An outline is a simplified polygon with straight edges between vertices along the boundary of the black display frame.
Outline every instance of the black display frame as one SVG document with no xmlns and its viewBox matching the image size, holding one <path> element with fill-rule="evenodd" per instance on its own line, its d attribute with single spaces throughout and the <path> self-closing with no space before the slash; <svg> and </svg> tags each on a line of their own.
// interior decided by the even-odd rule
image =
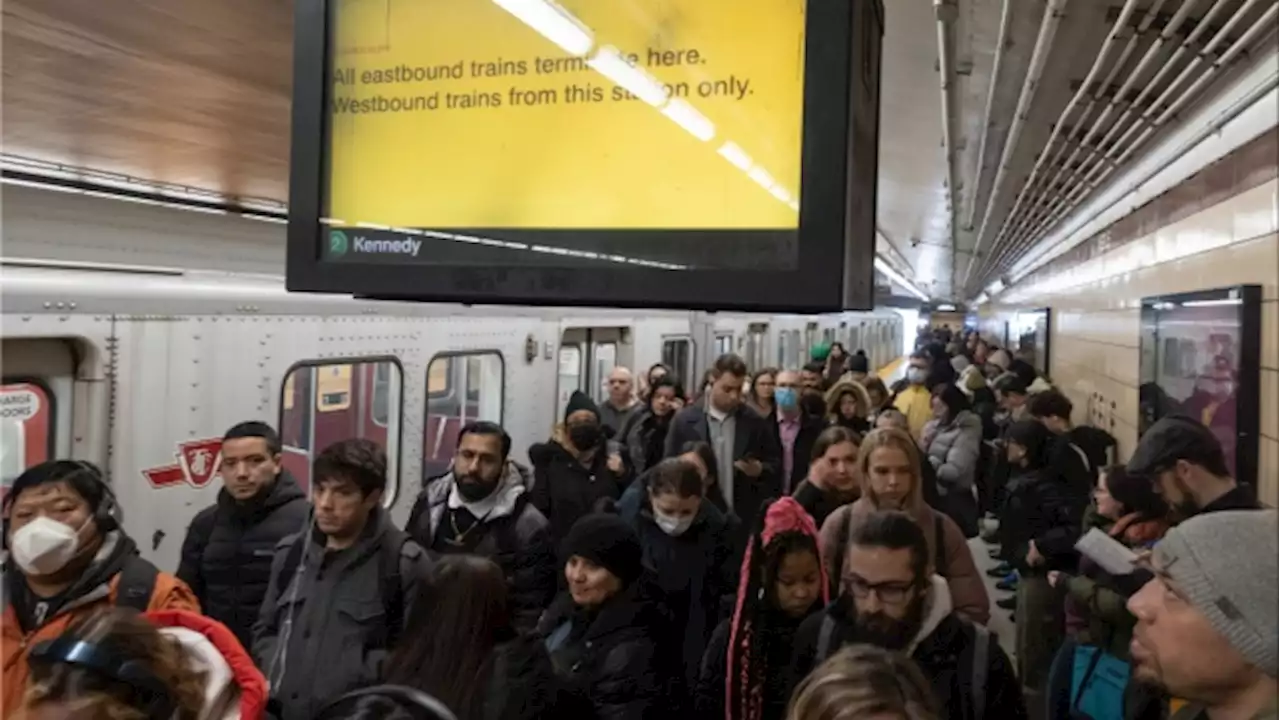
<svg viewBox="0 0 1280 720">
<path fill-rule="evenodd" d="M 1157 379 L 1147 377 L 1143 361 L 1150 337 L 1157 344 L 1152 350 L 1157 352 L 1160 340 L 1158 330 L 1160 304 L 1238 299 L 1237 314 L 1240 330 L 1240 355 L 1237 373 L 1235 474 L 1238 479 L 1253 485 L 1257 477 L 1260 458 L 1261 412 L 1262 285 L 1243 284 L 1218 288 L 1142 298 L 1140 313 L 1138 371 L 1140 399 L 1136 424 L 1141 437 L 1154 422 L 1167 415 L 1158 405 L 1141 402 L 1141 388 Z"/>
<path fill-rule="evenodd" d="M 799 224 L 793 235 L 798 260 L 793 270 L 665 270 L 604 264 L 567 267 L 537 267 L 494 264 L 431 265 L 325 261 L 321 244 L 329 229 L 320 221 L 326 205 L 327 172 L 330 24 L 332 0 L 299 0 L 295 5 L 290 202 L 285 284 L 289 291 L 347 293 L 370 298 L 476 304 L 628 307 L 789 312 L 823 312 L 847 309 L 872 309 L 874 302 L 875 211 L 878 164 L 880 84 L 879 71 L 884 23 L 883 0 L 807 0 Z M 570 231 L 502 231 L 502 239 L 536 243 Z M 707 230 L 652 231 L 649 237 L 676 233 L 693 242 Z M 710 230 L 720 238 L 763 231 Z M 609 231 L 643 241 L 645 231 Z M 877 72 L 872 84 L 864 70 L 873 61 Z"/>
<path fill-rule="evenodd" d="M 1043 356 L 1041 366 L 1035 368 L 1040 375 L 1047 378 L 1052 378 L 1049 370 L 1051 366 L 1052 330 L 1052 311 L 1050 307 L 1044 307 L 1025 310 L 1016 311 L 1016 316 L 1043 314 L 1045 326 L 1045 336 Z M 1006 324 L 1006 344 L 1011 345 L 1014 339 L 1011 335 L 1008 322 Z M 1019 354 L 1017 349 L 1010 347 L 1015 357 Z M 1022 335 L 1018 335 L 1019 341 Z"/>
</svg>

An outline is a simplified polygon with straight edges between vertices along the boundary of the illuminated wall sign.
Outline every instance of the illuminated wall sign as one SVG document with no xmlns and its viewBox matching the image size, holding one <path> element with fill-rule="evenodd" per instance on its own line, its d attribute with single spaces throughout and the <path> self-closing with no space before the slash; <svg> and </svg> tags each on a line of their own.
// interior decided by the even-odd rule
<svg viewBox="0 0 1280 720">
<path fill-rule="evenodd" d="M 825 309 L 870 304 L 882 11 L 880 0 L 634 0 L 621 4 L 574 0 L 301 0 L 295 25 L 295 82 L 289 266 L 290 289 L 465 302 L 730 308 Z"/>
</svg>

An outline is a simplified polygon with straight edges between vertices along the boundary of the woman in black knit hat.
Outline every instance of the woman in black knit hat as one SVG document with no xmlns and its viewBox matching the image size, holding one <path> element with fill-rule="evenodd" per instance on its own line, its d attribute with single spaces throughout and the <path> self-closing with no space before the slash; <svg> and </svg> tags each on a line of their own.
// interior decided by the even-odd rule
<svg viewBox="0 0 1280 720">
<path fill-rule="evenodd" d="M 669 698 L 677 697 L 681 639 L 644 567 L 641 544 L 633 527 L 615 514 L 595 513 L 581 517 L 570 529 L 562 546 L 567 587 L 544 613 L 538 627 L 557 673 L 590 699 L 600 720 L 656 718 L 670 714 Z"/>
</svg>

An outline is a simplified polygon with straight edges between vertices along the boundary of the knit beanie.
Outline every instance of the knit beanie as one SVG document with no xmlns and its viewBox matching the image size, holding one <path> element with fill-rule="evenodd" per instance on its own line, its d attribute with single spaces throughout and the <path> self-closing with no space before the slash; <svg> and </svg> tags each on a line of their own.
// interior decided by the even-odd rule
<svg viewBox="0 0 1280 720">
<path fill-rule="evenodd" d="M 863 351 L 859 350 L 854 355 L 849 358 L 848 365 L 849 372 L 869 373 L 869 358 Z"/>
<path fill-rule="evenodd" d="M 1209 622 L 1215 630 L 1251 663 L 1275 679 L 1280 669 L 1280 622 L 1277 618 L 1277 589 L 1280 582 L 1276 560 L 1280 547 L 1277 537 L 1280 530 L 1280 518 L 1274 510 L 1215 511 L 1198 515 L 1170 530 L 1154 549 L 1154 564 Z"/>
<path fill-rule="evenodd" d="M 642 546 L 632 526 L 617 515 L 604 513 L 594 513 L 581 517 L 570 529 L 562 544 L 562 553 L 566 561 L 573 556 L 579 556 L 608 570 L 622 581 L 625 587 L 639 578 L 642 573 Z"/>
<path fill-rule="evenodd" d="M 832 348 L 832 344 L 828 342 L 822 342 L 813 346 L 810 353 L 811 361 L 816 362 L 825 362 L 830 354 Z"/>
<path fill-rule="evenodd" d="M 578 411 L 587 410 L 594 414 L 599 421 L 600 414 L 597 406 L 588 395 L 579 390 L 573 392 L 566 406 L 564 417 L 567 422 L 569 416 Z"/>
</svg>

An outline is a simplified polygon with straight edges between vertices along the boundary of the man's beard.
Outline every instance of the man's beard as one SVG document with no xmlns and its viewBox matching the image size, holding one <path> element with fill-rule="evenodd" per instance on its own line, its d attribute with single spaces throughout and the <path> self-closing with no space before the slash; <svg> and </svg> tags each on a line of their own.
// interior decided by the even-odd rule
<svg viewBox="0 0 1280 720">
<path fill-rule="evenodd" d="M 921 594 L 912 600 L 905 617 L 901 620 L 893 618 L 882 612 L 871 614 L 860 614 L 855 617 L 855 628 L 858 641 L 867 643 L 890 650 L 904 650 L 914 640 L 922 625 L 925 605 L 925 595 Z"/>
<path fill-rule="evenodd" d="M 464 475 L 457 478 L 457 489 L 463 499 L 469 502 L 477 502 L 490 496 L 496 489 L 498 482 L 488 483 L 476 476 L 470 475 Z"/>
</svg>

